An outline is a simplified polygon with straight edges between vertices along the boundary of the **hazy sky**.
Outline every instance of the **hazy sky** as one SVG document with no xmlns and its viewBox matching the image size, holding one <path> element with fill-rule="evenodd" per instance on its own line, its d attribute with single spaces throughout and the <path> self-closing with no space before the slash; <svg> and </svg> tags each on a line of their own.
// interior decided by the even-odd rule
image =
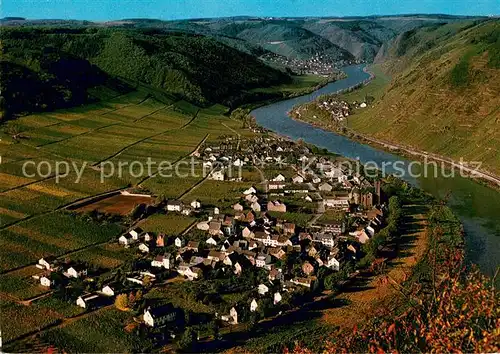
<svg viewBox="0 0 500 354">
<path fill-rule="evenodd" d="M 256 16 L 341 16 L 387 14 L 428 13 L 438 13 L 468 15 L 500 15 L 500 0 L 0 0 L 0 17 L 15 16 L 30 18 L 48 18 L 102 20 L 130 18 L 147 18 L 170 19 L 208 17 L 219 17 L 245 15 Z"/>
</svg>

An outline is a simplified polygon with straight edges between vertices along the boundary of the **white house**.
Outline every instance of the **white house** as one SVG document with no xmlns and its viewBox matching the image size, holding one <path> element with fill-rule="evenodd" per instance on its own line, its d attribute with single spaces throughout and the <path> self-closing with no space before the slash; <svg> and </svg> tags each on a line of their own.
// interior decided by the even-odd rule
<svg viewBox="0 0 500 354">
<path fill-rule="evenodd" d="M 183 247 L 185 243 L 184 244 L 184 240 L 178 237 L 174 240 L 174 242 L 175 246 L 179 248 Z"/>
<path fill-rule="evenodd" d="M 261 296 L 262 295 L 266 294 L 269 290 L 269 288 L 264 284 L 260 284 L 258 287 L 258 292 Z"/>
<path fill-rule="evenodd" d="M 151 266 L 159 268 L 163 267 L 166 269 L 170 269 L 172 261 L 172 258 L 170 254 L 168 253 L 164 255 L 159 255 L 152 260 L 151 262 Z"/>
<path fill-rule="evenodd" d="M 221 316 L 221 318 L 222 320 L 227 322 L 230 324 L 238 324 L 238 314 L 236 309 L 234 308 L 236 307 L 232 307 L 229 313 L 229 315 L 225 315 Z"/>
<path fill-rule="evenodd" d="M 38 264 L 35 266 L 40 269 L 52 270 L 52 265 L 48 259 L 41 258 L 40 260 L 39 258 Z"/>
<path fill-rule="evenodd" d="M 307 194 L 304 198 L 306 201 L 311 202 L 314 200 L 308 195 Z"/>
<path fill-rule="evenodd" d="M 240 262 L 236 262 L 234 265 L 234 274 L 237 275 L 241 274 L 242 270 L 242 268 L 240 264 L 238 263 Z"/>
<path fill-rule="evenodd" d="M 101 304 L 103 299 L 99 294 L 95 293 L 91 293 L 85 295 L 79 296 L 77 300 L 76 301 L 76 305 L 81 307 L 85 309 L 89 309 L 96 308 Z"/>
<path fill-rule="evenodd" d="M 51 287 L 53 285 L 53 281 L 51 280 L 46 276 L 42 276 L 41 278 L 40 276 L 40 284 L 43 286 L 47 287 Z"/>
<path fill-rule="evenodd" d="M 138 240 L 140 235 L 143 233 L 143 230 L 139 228 L 136 228 L 130 231 L 129 232 L 129 233 L 132 237 L 134 240 Z"/>
<path fill-rule="evenodd" d="M 277 182 L 284 182 L 286 179 L 284 175 L 280 174 L 278 175 L 272 179 L 272 181 Z"/>
<path fill-rule="evenodd" d="M 183 202 L 174 200 L 172 201 L 168 201 L 167 204 L 167 211 L 176 212 L 180 212 L 182 209 L 182 203 Z"/>
<path fill-rule="evenodd" d="M 265 266 L 271 263 L 271 257 L 267 254 L 259 254 L 255 260 L 255 265 L 260 268 Z"/>
<path fill-rule="evenodd" d="M 302 176 L 298 175 L 297 175 L 292 178 L 292 182 L 295 183 L 299 184 L 304 182 L 304 178 Z"/>
<path fill-rule="evenodd" d="M 167 324 L 167 323 L 175 321 L 176 317 L 176 312 L 172 304 L 169 304 L 154 308 L 148 307 L 145 311 L 143 317 L 145 324 L 151 327 L 158 327 Z"/>
<path fill-rule="evenodd" d="M 278 292 L 277 291 L 274 295 L 273 300 L 274 305 L 279 304 L 277 303 L 281 302 L 282 298 L 281 294 Z"/>
<path fill-rule="evenodd" d="M 324 200 L 323 202 L 325 206 L 330 208 L 342 210 L 347 211 L 349 210 L 349 201 L 345 199 L 339 199 L 329 198 Z"/>
<path fill-rule="evenodd" d="M 258 308 L 258 305 L 256 300 L 254 299 L 253 299 L 250 305 L 250 310 L 251 312 L 255 312 Z"/>
<path fill-rule="evenodd" d="M 218 181 L 224 181 L 225 175 L 223 170 L 218 170 L 214 171 L 211 171 L 213 172 L 209 175 L 209 179 L 215 180 Z"/>
<path fill-rule="evenodd" d="M 191 207 L 195 209 L 197 209 L 201 208 L 201 203 L 199 201 L 195 200 L 193 200 L 190 204 Z"/>
<path fill-rule="evenodd" d="M 138 247 L 139 250 L 143 253 L 149 253 L 150 251 L 149 246 L 147 244 L 143 243 L 141 243 Z"/>
<path fill-rule="evenodd" d="M 245 195 L 254 194 L 258 192 L 256 190 L 253 186 L 249 188 L 242 193 Z"/>
<path fill-rule="evenodd" d="M 325 265 L 329 268 L 333 270 L 338 271 L 340 270 L 340 263 L 334 256 L 330 255 L 328 257 Z"/>
<path fill-rule="evenodd" d="M 215 236 L 212 236 L 210 237 L 204 242 L 208 245 L 216 246 L 217 244 L 217 240 L 213 237 Z"/>
<path fill-rule="evenodd" d="M 120 236 L 118 240 L 119 244 L 127 246 L 136 242 L 128 232 L 127 234 Z"/>
<path fill-rule="evenodd" d="M 153 236 L 149 233 L 146 232 L 143 237 L 143 238 L 145 242 L 149 242 L 153 240 Z"/>
<path fill-rule="evenodd" d="M 79 278 L 79 277 L 87 274 L 87 270 L 85 269 L 78 269 L 74 267 L 71 267 L 67 269 L 67 270 L 64 274 L 66 277 L 71 278 Z"/>
<path fill-rule="evenodd" d="M 114 296 L 115 294 L 114 290 L 108 285 L 107 285 L 102 288 L 100 293 L 106 296 Z"/>
<path fill-rule="evenodd" d="M 260 212 L 261 210 L 261 205 L 257 202 L 253 202 L 251 205 L 251 209 L 256 212 Z"/>
</svg>

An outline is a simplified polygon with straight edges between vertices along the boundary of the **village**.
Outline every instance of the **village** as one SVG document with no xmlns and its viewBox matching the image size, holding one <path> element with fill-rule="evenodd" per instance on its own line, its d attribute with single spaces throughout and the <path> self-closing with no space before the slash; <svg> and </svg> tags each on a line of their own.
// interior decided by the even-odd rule
<svg viewBox="0 0 500 354">
<path fill-rule="evenodd" d="M 215 302 L 201 300 L 214 307 L 213 318 L 223 326 L 231 326 L 248 320 L 260 312 L 260 320 L 267 314 L 281 312 L 281 302 L 293 296 L 302 296 L 329 288 L 353 275 L 356 263 L 362 256 L 361 246 L 369 242 L 385 224 L 386 207 L 381 181 L 368 179 L 360 173 L 345 167 L 342 160 L 334 155 L 313 153 L 310 147 L 280 138 L 265 136 L 246 140 L 225 137 L 220 143 L 203 146 L 195 156 L 207 172 L 207 179 L 229 182 L 241 187 L 240 197 L 233 204 L 205 205 L 197 200 L 166 200 L 155 212 L 164 214 L 195 217 L 197 221 L 187 232 L 178 235 L 156 234 L 134 227 L 116 239 L 116 243 L 126 249 L 135 249 L 137 257 L 133 266 L 102 277 L 98 270 L 92 270 L 77 262 L 40 259 L 37 266 L 44 271 L 32 277 L 44 287 L 56 289 L 81 308 L 90 311 L 106 306 L 132 307 L 141 300 L 140 322 L 150 328 L 167 328 L 172 334 L 179 330 L 179 318 L 183 318 L 181 309 L 175 307 L 169 302 L 154 307 L 146 303 L 147 293 L 157 288 L 168 288 L 171 281 L 210 283 L 222 279 L 230 279 L 235 284 L 251 277 L 253 286 L 245 288 L 246 300 L 220 306 Z M 243 177 L 249 169 L 258 170 L 262 177 L 259 183 L 248 184 Z M 124 191 L 121 195 L 132 196 L 130 192 Z M 119 294 L 125 294 L 119 302 Z"/>
<path fill-rule="evenodd" d="M 339 68 L 343 66 L 352 64 L 352 62 L 344 60 L 339 61 L 338 58 L 331 57 L 327 54 L 320 54 L 316 53 L 313 57 L 306 59 L 291 58 L 277 54 L 269 52 L 260 57 L 261 60 L 272 65 L 278 65 L 287 68 L 297 75 L 319 75 L 327 77 L 333 74 L 339 76 L 340 74 Z"/>
</svg>

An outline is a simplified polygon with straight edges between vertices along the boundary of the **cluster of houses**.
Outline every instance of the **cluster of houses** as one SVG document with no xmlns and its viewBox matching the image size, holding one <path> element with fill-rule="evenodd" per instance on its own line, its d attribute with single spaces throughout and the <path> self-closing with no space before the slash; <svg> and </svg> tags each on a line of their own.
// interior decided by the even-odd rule
<svg viewBox="0 0 500 354">
<path fill-rule="evenodd" d="M 310 74 L 327 76 L 336 75 L 336 79 L 340 78 L 339 68 L 345 65 L 349 65 L 351 63 L 345 60 L 339 61 L 338 59 L 327 54 L 321 54 L 317 53 L 313 56 L 307 59 L 290 58 L 277 54 L 268 52 L 259 58 L 264 61 L 271 64 L 286 67 L 296 74 L 301 75 L 305 75 Z"/>
<path fill-rule="evenodd" d="M 35 279 L 44 287 L 50 288 L 56 286 L 53 274 L 58 273 L 69 280 L 76 279 L 87 280 L 88 271 L 84 266 L 75 264 L 67 265 L 60 265 L 53 256 L 48 258 L 41 258 L 35 266 L 43 272 L 32 276 Z M 92 310 L 111 305 L 115 296 L 118 295 L 120 287 L 115 284 L 107 284 L 97 291 L 84 293 L 79 296 L 74 303 L 85 310 Z M 178 310 L 169 303 L 159 306 L 153 307 L 149 306 L 144 311 L 143 319 L 145 324 L 151 327 L 158 327 L 174 321 L 178 314 Z M 155 274 L 145 271 L 128 274 L 126 279 L 132 283 L 143 285 L 144 280 L 149 277 L 150 281 L 155 281 Z M 139 230 L 135 230 L 134 233 Z"/>
<path fill-rule="evenodd" d="M 351 107 L 347 102 L 343 100 L 339 100 L 333 96 L 329 96 L 315 101 L 307 105 L 303 105 L 295 108 L 291 113 L 296 118 L 300 120 L 302 116 L 310 107 L 310 105 L 314 105 L 318 109 L 323 112 L 326 112 L 332 122 L 341 122 L 345 120 L 351 113 Z M 317 120 L 317 116 L 314 115 L 313 118 Z"/>
</svg>

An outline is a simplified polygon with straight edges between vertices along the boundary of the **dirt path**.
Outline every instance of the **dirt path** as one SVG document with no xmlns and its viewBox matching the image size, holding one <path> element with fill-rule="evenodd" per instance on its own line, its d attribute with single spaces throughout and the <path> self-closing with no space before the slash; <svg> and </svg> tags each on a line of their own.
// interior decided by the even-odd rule
<svg viewBox="0 0 500 354">
<path fill-rule="evenodd" d="M 353 285 L 335 298 L 341 301 L 345 301 L 349 305 L 323 310 L 323 320 L 329 324 L 340 326 L 342 328 L 352 328 L 355 324 L 360 323 L 369 318 L 380 309 L 394 304 L 394 300 L 399 294 L 397 289 L 399 284 L 406 280 L 410 275 L 412 269 L 422 257 L 426 251 L 427 247 L 427 222 L 425 214 L 418 212 L 414 214 L 413 210 L 417 210 L 419 206 L 405 206 L 407 222 L 407 230 L 401 237 L 402 242 L 399 254 L 393 261 L 389 263 L 389 271 L 385 274 L 374 277 L 368 277 L 358 276 Z"/>
</svg>

